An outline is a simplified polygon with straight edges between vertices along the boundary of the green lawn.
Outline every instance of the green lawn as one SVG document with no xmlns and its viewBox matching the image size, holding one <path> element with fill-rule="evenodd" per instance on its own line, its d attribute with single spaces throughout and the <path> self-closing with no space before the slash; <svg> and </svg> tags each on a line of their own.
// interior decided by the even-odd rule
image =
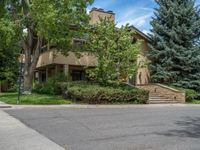
<svg viewBox="0 0 200 150">
<path fill-rule="evenodd" d="M 20 97 L 20 104 L 23 105 L 23 104 L 26 105 L 56 105 L 67 104 L 71 104 L 72 102 L 68 100 L 63 99 L 61 96 L 46 95 L 40 94 L 33 94 L 29 95 L 24 95 Z M 8 104 L 17 104 L 17 100 L 18 94 L 16 93 L 0 93 L 0 101 L 4 102 Z"/>
</svg>

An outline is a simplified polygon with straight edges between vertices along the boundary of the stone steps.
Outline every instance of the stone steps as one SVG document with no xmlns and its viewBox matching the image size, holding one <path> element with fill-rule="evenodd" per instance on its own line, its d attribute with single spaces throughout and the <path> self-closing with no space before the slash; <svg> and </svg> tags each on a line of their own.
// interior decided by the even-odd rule
<svg viewBox="0 0 200 150">
<path fill-rule="evenodd" d="M 148 103 L 151 104 L 175 104 L 179 102 L 177 101 L 175 101 L 171 99 L 164 96 L 159 96 L 158 94 L 157 97 L 155 93 L 152 97 L 152 94 L 149 98 L 149 99 Z"/>
<path fill-rule="evenodd" d="M 157 104 L 161 103 L 162 104 L 167 103 L 165 104 L 174 103 L 185 103 L 185 92 L 169 87 L 168 86 L 156 83 L 141 85 L 137 85 L 136 87 L 144 90 L 149 91 L 149 103 Z"/>
<path fill-rule="evenodd" d="M 176 101 L 163 101 L 159 100 L 161 101 L 149 101 L 149 104 L 178 104 L 178 102 Z"/>
</svg>

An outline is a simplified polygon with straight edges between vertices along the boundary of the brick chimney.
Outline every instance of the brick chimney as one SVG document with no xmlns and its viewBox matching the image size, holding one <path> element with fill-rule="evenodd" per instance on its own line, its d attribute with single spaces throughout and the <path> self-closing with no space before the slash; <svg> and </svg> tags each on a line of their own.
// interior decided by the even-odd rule
<svg viewBox="0 0 200 150">
<path fill-rule="evenodd" d="M 92 25 L 93 25 L 99 22 L 101 20 L 98 18 L 109 18 L 110 20 L 115 22 L 115 13 L 112 11 L 106 11 L 103 9 L 99 8 L 99 9 L 94 7 L 94 9 L 93 7 L 89 14 L 90 18 L 91 18 L 90 23 Z"/>
</svg>

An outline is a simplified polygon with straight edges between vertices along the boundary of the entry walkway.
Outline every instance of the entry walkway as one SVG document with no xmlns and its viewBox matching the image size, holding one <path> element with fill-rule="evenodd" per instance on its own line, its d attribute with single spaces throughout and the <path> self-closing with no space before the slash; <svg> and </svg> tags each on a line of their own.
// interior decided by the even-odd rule
<svg viewBox="0 0 200 150">
<path fill-rule="evenodd" d="M 61 147 L 55 143 L 45 137 L 32 129 L 29 128 L 19 121 L 6 113 L 2 110 L 0 110 L 0 150 L 63 150 L 65 149 Z"/>
</svg>

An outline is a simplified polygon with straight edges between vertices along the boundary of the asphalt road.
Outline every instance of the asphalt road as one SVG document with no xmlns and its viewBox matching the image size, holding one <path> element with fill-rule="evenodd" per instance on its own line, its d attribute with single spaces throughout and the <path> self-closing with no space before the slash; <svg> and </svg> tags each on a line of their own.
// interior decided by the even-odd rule
<svg viewBox="0 0 200 150">
<path fill-rule="evenodd" d="M 200 150 L 200 107 L 180 107 L 154 107 L 144 108 L 108 109 L 93 109 L 51 108 L 28 108 L 13 110 L 7 110 L 8 113 L 21 121 L 28 126 L 34 129 L 56 143 L 69 150 Z"/>
</svg>

